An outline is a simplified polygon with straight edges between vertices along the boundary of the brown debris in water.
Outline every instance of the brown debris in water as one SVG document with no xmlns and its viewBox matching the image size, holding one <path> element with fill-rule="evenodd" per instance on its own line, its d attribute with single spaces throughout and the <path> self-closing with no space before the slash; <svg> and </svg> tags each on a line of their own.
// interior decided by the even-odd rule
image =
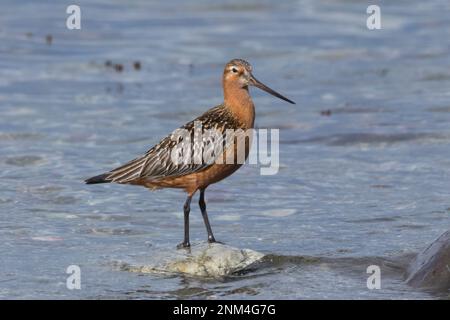
<svg viewBox="0 0 450 320">
<path fill-rule="evenodd" d="M 106 60 L 104 63 L 104 66 L 108 68 L 112 68 L 117 72 L 123 72 L 125 67 L 123 63 L 114 63 L 110 60 Z M 141 70 L 142 66 L 141 62 L 137 60 L 132 63 L 132 65 L 133 69 L 137 71 Z"/>
<path fill-rule="evenodd" d="M 115 64 L 114 67 L 115 71 L 120 72 L 122 72 L 124 68 L 122 64 Z"/>
<path fill-rule="evenodd" d="M 48 45 L 51 45 L 53 41 L 53 36 L 51 34 L 47 34 L 49 35 L 46 35 L 45 40 Z"/>
<path fill-rule="evenodd" d="M 133 64 L 133 68 L 138 71 L 139 70 L 141 69 L 141 65 L 140 61 L 135 61 Z"/>
</svg>

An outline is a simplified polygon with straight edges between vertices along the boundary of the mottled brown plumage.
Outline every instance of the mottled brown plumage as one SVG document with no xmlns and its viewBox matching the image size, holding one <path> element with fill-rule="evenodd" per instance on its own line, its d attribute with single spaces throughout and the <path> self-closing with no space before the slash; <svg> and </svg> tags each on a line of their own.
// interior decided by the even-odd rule
<svg viewBox="0 0 450 320">
<path fill-rule="evenodd" d="M 174 131 L 149 150 L 146 154 L 129 162 L 122 166 L 110 171 L 105 179 L 112 182 L 123 183 L 142 184 L 148 187 L 159 187 L 161 184 L 165 186 L 165 181 L 171 178 L 181 177 L 201 171 L 211 166 L 211 164 L 205 163 L 198 164 L 192 163 L 188 163 L 174 164 L 171 158 L 171 153 L 180 141 L 180 138 L 176 139 L 176 132 Z M 215 129 L 224 134 L 226 129 L 238 129 L 243 126 L 235 116 L 222 104 L 209 110 L 199 117 L 191 121 L 178 129 L 187 129 L 192 138 L 194 135 L 194 122 L 201 122 L 203 130 Z M 172 187 L 184 188 L 184 186 L 173 184 Z M 194 150 L 192 147 L 192 154 Z"/>
<path fill-rule="evenodd" d="M 225 67 L 223 75 L 224 103 L 215 107 L 171 133 L 143 155 L 119 167 L 101 175 L 86 180 L 87 184 L 114 182 L 122 184 L 141 185 L 151 189 L 162 188 L 181 188 L 186 190 L 188 197 L 184 206 L 185 226 L 185 235 L 182 247 L 189 247 L 189 215 L 191 198 L 196 191 L 200 189 L 200 199 L 199 203 L 208 234 L 208 241 L 213 242 L 215 241 L 208 219 L 204 197 L 205 190 L 208 186 L 225 178 L 237 170 L 243 164 L 236 161 L 238 142 L 242 138 L 226 135 L 226 129 L 239 130 L 253 129 L 255 116 L 254 106 L 248 90 L 249 85 L 255 86 L 293 104 L 293 102 L 267 87 L 253 77 L 251 64 L 241 59 L 233 59 Z M 201 123 L 201 132 L 213 129 L 217 131 L 220 137 L 208 142 L 223 151 L 213 155 L 212 161 L 189 162 L 175 163 L 171 156 L 173 152 L 177 152 L 182 141 L 178 134 L 182 130 L 195 141 L 194 137 L 197 123 Z M 224 160 L 233 150 L 235 158 L 232 164 L 217 161 L 220 157 Z M 206 147 L 206 141 L 200 140 L 197 145 L 193 145 L 190 156 L 194 156 L 194 151 L 196 147 L 201 149 Z M 247 158 L 250 148 L 250 142 L 245 147 L 245 159 Z"/>
</svg>

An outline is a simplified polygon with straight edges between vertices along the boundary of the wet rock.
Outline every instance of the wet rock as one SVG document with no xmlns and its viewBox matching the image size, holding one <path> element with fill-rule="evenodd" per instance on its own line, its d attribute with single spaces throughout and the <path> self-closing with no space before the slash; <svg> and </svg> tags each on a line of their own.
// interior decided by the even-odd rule
<svg viewBox="0 0 450 320">
<path fill-rule="evenodd" d="M 212 244 L 204 243 L 192 244 L 190 249 L 178 249 L 162 250 L 157 254 L 147 258 L 148 262 L 135 263 L 124 265 L 121 268 L 128 271 L 146 273 L 180 273 L 203 277 L 221 277 L 235 273 L 246 269 L 263 258 L 264 254 L 248 249 L 241 249 L 217 243 Z"/>
<path fill-rule="evenodd" d="M 450 289 L 450 230 L 443 234 L 424 250 L 413 259 L 408 268 L 406 274 L 407 282 L 410 286 L 436 290 L 446 290 Z"/>
</svg>

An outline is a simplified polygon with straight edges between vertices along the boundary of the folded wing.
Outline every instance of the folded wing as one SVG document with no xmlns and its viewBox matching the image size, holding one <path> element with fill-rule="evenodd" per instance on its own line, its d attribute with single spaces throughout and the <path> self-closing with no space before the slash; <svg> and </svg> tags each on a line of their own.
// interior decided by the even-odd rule
<svg viewBox="0 0 450 320">
<path fill-rule="evenodd" d="M 202 150 L 207 147 L 210 149 L 221 150 L 225 150 L 232 142 L 230 136 L 225 134 L 227 129 L 238 129 L 240 125 L 233 115 L 224 106 L 220 105 L 211 109 L 199 117 L 176 130 L 152 148 L 144 155 L 133 160 L 105 174 L 104 178 L 107 182 L 128 183 L 138 179 L 147 178 L 152 180 L 156 180 L 168 177 L 177 177 L 201 171 L 210 166 L 222 154 L 211 152 L 211 157 L 208 161 L 204 161 L 203 157 L 198 158 L 198 153 L 194 154 L 196 150 Z M 186 142 L 186 134 L 191 138 L 191 148 L 187 150 L 191 154 L 183 154 L 182 142 Z M 195 135 L 199 133 L 205 133 L 205 131 L 219 132 L 215 135 L 206 135 L 209 139 L 202 135 L 203 139 L 196 139 Z M 174 154 L 178 155 L 177 161 L 174 161 Z M 220 143 L 222 148 L 217 148 Z M 192 142 L 196 142 L 195 146 Z"/>
</svg>

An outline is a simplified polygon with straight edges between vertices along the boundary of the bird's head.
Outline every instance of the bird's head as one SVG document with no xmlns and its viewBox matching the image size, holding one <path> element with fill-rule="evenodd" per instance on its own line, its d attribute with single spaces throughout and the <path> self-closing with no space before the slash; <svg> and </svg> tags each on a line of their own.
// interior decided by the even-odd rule
<svg viewBox="0 0 450 320">
<path fill-rule="evenodd" d="M 247 61 L 240 59 L 234 59 L 226 64 L 224 71 L 223 77 L 224 85 L 229 84 L 233 84 L 246 89 L 250 86 L 254 86 L 292 104 L 296 104 L 293 101 L 283 96 L 277 92 L 262 83 L 253 76 L 252 71 L 252 66 Z"/>
</svg>

